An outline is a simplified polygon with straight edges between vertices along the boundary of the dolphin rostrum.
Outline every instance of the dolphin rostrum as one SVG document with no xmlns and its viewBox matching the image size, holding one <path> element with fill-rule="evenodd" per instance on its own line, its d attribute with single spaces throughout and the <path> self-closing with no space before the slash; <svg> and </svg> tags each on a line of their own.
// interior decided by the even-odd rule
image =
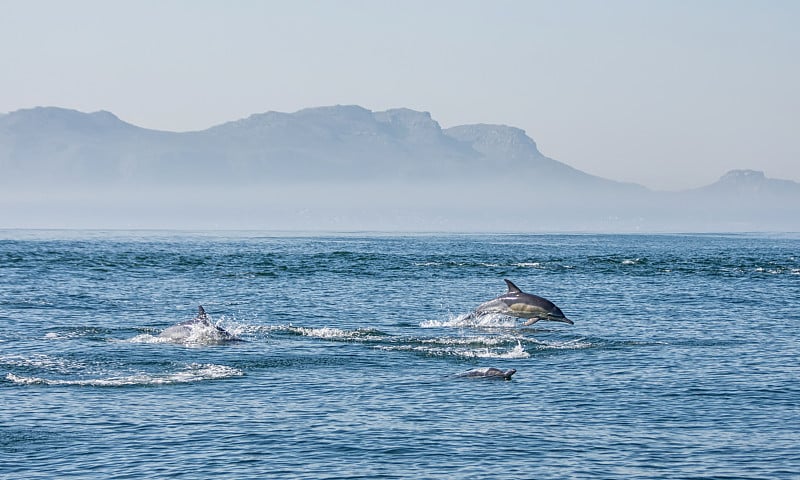
<svg viewBox="0 0 800 480">
<path fill-rule="evenodd" d="M 508 287 L 508 292 L 477 307 L 474 314 L 478 316 L 486 314 L 495 313 L 521 318 L 528 319 L 524 324 L 526 326 L 531 325 L 541 320 L 555 321 L 571 324 L 574 323 L 564 315 L 560 308 L 547 299 L 531 294 L 523 292 L 510 280 L 504 279 Z"/>
<path fill-rule="evenodd" d="M 206 329 L 213 336 L 215 340 L 233 340 L 236 338 L 224 329 L 216 325 L 212 324 L 203 307 L 199 305 L 197 316 L 193 319 L 182 322 L 165 329 L 159 336 L 167 338 L 176 341 L 186 341 L 196 329 Z"/>
</svg>

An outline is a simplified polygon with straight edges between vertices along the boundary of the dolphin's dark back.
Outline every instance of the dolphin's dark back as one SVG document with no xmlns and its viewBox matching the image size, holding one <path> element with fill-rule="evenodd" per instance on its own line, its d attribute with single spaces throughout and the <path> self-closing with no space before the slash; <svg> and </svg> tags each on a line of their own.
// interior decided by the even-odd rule
<svg viewBox="0 0 800 480">
<path fill-rule="evenodd" d="M 517 303 L 523 303 L 536 306 L 542 310 L 548 316 L 538 318 L 547 320 L 560 321 L 571 324 L 574 323 L 566 317 L 559 307 L 548 299 L 524 292 L 512 282 L 508 279 L 504 279 L 508 287 L 508 292 L 500 297 L 498 299 L 510 307 Z"/>
<path fill-rule="evenodd" d="M 538 306 L 546 310 L 550 311 L 554 309 L 559 309 L 552 302 L 542 297 L 524 292 L 508 279 L 504 279 L 504 280 L 508 286 L 508 292 L 500 298 L 512 300 L 521 300 Z"/>
</svg>

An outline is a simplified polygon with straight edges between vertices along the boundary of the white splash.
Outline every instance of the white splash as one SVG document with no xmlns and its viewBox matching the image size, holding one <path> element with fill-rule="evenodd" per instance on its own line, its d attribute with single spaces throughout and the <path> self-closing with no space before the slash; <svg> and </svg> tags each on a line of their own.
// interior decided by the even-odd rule
<svg viewBox="0 0 800 480">
<path fill-rule="evenodd" d="M 420 327 L 425 328 L 453 327 L 456 328 L 469 327 L 492 328 L 515 328 L 517 321 L 512 317 L 500 314 L 486 314 L 478 316 L 474 316 L 469 313 L 450 318 L 446 320 L 428 320 L 420 323 Z"/>
<path fill-rule="evenodd" d="M 487 358 L 510 359 L 516 359 L 529 358 L 530 354 L 526 352 L 520 341 L 518 344 L 510 350 L 506 352 L 494 352 L 488 351 L 484 353 L 479 351 L 476 357 L 478 358 Z"/>
<path fill-rule="evenodd" d="M 157 335 L 147 334 L 140 334 L 128 340 L 131 343 L 148 343 L 152 344 L 167 343 L 176 343 L 188 345 L 210 345 L 217 344 L 232 340 L 238 339 L 237 329 L 232 331 L 226 327 L 222 333 L 218 328 L 219 322 L 215 324 L 207 324 L 197 323 L 185 325 L 179 325 L 172 327 Z M 177 334 L 170 331 L 174 328 L 180 328 Z M 228 332 L 230 336 L 227 335 L 223 332 Z"/>
<path fill-rule="evenodd" d="M 530 354 L 526 351 L 519 341 L 516 346 L 506 351 L 492 349 L 487 347 L 475 348 L 465 348 L 459 345 L 447 346 L 410 345 L 382 346 L 376 348 L 386 351 L 407 351 L 416 352 L 428 355 L 441 357 L 450 356 L 455 356 L 465 358 L 498 359 L 512 359 L 529 358 Z"/>
<path fill-rule="evenodd" d="M 165 337 L 161 337 L 157 335 L 145 334 L 140 334 L 126 341 L 132 343 L 146 343 L 150 344 L 165 343 L 175 343 L 172 339 Z"/>
<path fill-rule="evenodd" d="M 328 327 L 315 328 L 301 327 L 292 327 L 293 331 L 304 336 L 326 339 L 337 338 L 345 338 L 351 335 L 346 331 L 341 329 Z"/>
<path fill-rule="evenodd" d="M 514 340 L 518 341 L 517 337 L 503 336 L 473 336 L 469 337 L 447 337 L 426 339 L 422 339 L 420 342 L 425 344 L 449 345 L 454 346 L 465 346 L 476 345 L 493 346 L 502 345 Z"/>
</svg>

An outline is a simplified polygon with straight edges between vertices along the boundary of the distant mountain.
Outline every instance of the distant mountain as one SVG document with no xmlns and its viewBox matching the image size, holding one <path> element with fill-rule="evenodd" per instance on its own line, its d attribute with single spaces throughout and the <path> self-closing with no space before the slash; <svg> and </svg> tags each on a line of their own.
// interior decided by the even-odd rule
<svg viewBox="0 0 800 480">
<path fill-rule="evenodd" d="M 694 193 L 715 195 L 726 200 L 735 199 L 750 201 L 754 198 L 767 199 L 780 199 L 786 196 L 800 195 L 800 183 L 788 180 L 784 180 L 767 178 L 763 171 L 747 170 L 732 170 L 725 174 L 716 182 L 708 186 L 688 191 Z"/>
<path fill-rule="evenodd" d="M 653 192 L 642 186 L 593 176 L 542 154 L 533 139 L 520 129 L 503 125 L 474 124 L 443 129 L 428 113 L 402 108 L 376 112 L 357 106 L 335 106 L 303 109 L 293 113 L 265 112 L 198 131 L 180 133 L 152 130 L 132 125 L 105 111 L 86 113 L 54 107 L 39 107 L 0 114 L 0 226 L 244 228 L 510 231 L 699 231 L 800 230 L 800 183 L 766 178 L 762 172 L 743 170 L 730 172 L 710 186 L 681 192 Z"/>
<path fill-rule="evenodd" d="M 306 109 L 293 113 L 268 112 L 196 132 L 180 133 L 153 131 L 127 124 L 108 112 L 85 113 L 52 107 L 16 111 L 0 117 L 0 165 L 5 173 L 1 182 L 7 184 L 101 185 L 135 183 L 159 185 L 177 185 L 189 182 L 199 185 L 283 183 L 287 182 L 397 180 L 425 183 L 498 182 L 499 169 L 507 169 L 510 181 L 531 175 L 541 188 L 558 187 L 628 188 L 632 186 L 589 175 L 542 155 L 533 140 L 521 130 L 501 125 L 467 125 L 443 130 L 429 113 L 403 109 L 374 112 L 358 106 L 334 106 Z"/>
</svg>

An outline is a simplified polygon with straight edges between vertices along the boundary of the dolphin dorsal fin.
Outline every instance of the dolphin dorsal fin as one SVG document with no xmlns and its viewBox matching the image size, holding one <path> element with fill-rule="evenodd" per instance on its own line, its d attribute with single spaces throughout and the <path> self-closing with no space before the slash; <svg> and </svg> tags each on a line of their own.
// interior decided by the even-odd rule
<svg viewBox="0 0 800 480">
<path fill-rule="evenodd" d="M 198 312 L 197 316 L 198 318 L 202 318 L 206 317 L 206 313 L 203 307 L 202 306 L 198 306 Z"/>
<path fill-rule="evenodd" d="M 522 293 L 522 292 L 514 283 L 507 279 L 504 279 L 508 287 L 508 293 Z"/>
</svg>

